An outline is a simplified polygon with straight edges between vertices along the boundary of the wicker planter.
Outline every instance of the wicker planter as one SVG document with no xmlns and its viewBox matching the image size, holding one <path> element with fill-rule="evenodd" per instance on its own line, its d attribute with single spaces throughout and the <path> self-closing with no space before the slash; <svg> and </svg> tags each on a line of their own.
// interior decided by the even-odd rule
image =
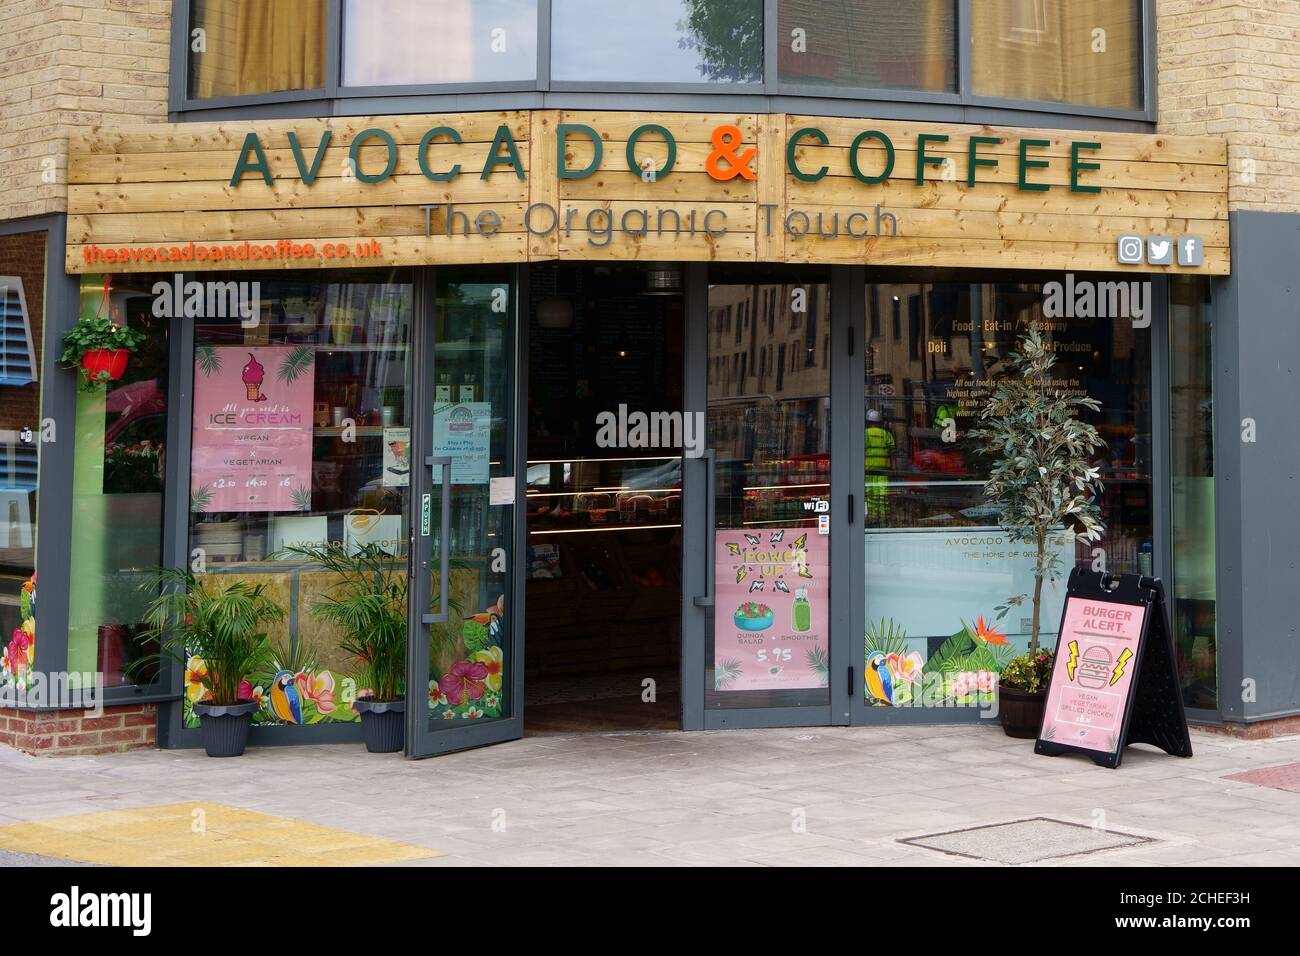
<svg viewBox="0 0 1300 956">
<path fill-rule="evenodd" d="M 1038 735 L 1042 722 L 1047 694 L 1046 690 L 1031 692 L 1001 684 L 999 684 L 999 718 L 1005 733 L 1010 737 L 1024 739 L 1035 739 Z"/>
</svg>

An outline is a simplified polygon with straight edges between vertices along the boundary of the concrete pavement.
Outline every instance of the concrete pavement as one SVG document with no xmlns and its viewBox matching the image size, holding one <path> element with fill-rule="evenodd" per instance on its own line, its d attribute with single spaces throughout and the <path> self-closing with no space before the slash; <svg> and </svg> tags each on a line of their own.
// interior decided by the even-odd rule
<svg viewBox="0 0 1300 956">
<path fill-rule="evenodd" d="M 1105 770 L 1080 757 L 1035 757 L 1031 742 L 1010 740 L 994 726 L 863 728 L 544 736 L 424 761 L 366 754 L 359 745 L 254 749 L 240 759 L 211 761 L 199 751 L 153 751 L 89 758 L 36 758 L 0 748 L 0 825 L 200 800 L 420 847 L 446 856 L 409 860 L 400 865 L 464 866 L 541 865 L 864 865 L 998 865 L 898 841 L 988 824 L 1042 817 L 1150 839 L 1139 845 L 1072 854 L 1066 829 L 1060 846 L 1043 846 L 1046 865 L 1300 865 L 1300 792 L 1227 779 L 1230 775 L 1300 762 L 1300 735 L 1253 742 L 1193 732 L 1194 759 L 1178 759 L 1144 747 L 1130 748 L 1120 770 Z"/>
</svg>

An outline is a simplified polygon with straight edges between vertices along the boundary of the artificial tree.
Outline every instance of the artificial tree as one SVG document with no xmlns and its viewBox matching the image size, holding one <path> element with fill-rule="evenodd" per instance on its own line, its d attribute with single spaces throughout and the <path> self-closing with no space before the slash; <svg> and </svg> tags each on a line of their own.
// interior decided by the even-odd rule
<svg viewBox="0 0 1300 956">
<path fill-rule="evenodd" d="M 1103 488 L 1099 469 L 1092 464 L 1092 453 L 1106 445 L 1094 426 L 1078 417 L 1082 410 L 1099 411 L 1100 403 L 1050 376 L 1057 357 L 1043 338 L 1039 323 L 1033 322 L 1009 357 L 1011 373 L 1000 379 L 980 415 L 981 426 L 970 433 L 993 463 L 983 493 L 998 514 L 999 524 L 1014 542 L 1032 542 L 1036 548 L 1029 657 L 1038 657 L 1041 616 L 1041 600 L 1044 577 L 1054 579 L 1062 572 L 1059 556 L 1047 547 L 1050 536 L 1067 526 L 1081 542 L 1099 541 L 1104 529 L 1097 500 Z M 1012 597 L 997 608 L 999 619 L 1030 596 L 1023 594 Z"/>
</svg>

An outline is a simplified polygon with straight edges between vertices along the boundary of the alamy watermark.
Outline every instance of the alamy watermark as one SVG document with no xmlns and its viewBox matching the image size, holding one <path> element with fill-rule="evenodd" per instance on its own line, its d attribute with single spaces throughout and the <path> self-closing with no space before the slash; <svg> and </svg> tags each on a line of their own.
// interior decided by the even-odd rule
<svg viewBox="0 0 1300 956">
<path fill-rule="evenodd" d="M 1051 281 L 1043 286 L 1043 312 L 1046 319 L 1072 318 L 1091 319 L 1131 319 L 1135 328 L 1147 328 L 1151 322 L 1152 289 L 1150 281 L 1111 281 L 1077 280 L 1073 273 L 1067 273 L 1064 282 Z"/>
<path fill-rule="evenodd" d="M 705 445 L 705 421 L 703 412 L 661 411 L 649 412 L 629 411 L 627 404 L 620 404 L 616 411 L 601 411 L 596 417 L 597 434 L 596 445 L 603 449 L 670 449 L 681 448 L 686 458 L 698 458 L 703 454 Z"/>
<path fill-rule="evenodd" d="M 154 316 L 160 318 L 239 319 L 243 328 L 254 328 L 259 324 L 261 309 L 261 283 L 257 281 L 185 281 L 183 273 L 175 273 L 171 281 L 161 280 L 154 284 L 151 291 L 155 297 L 152 310 Z"/>
</svg>

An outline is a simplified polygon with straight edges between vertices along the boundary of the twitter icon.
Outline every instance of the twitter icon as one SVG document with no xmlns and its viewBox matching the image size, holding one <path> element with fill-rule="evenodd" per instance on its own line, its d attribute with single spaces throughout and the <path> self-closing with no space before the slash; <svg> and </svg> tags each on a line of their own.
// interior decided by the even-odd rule
<svg viewBox="0 0 1300 956">
<path fill-rule="evenodd" d="M 1174 258 L 1174 242 L 1172 238 L 1167 236 L 1150 236 L 1147 242 L 1147 260 L 1149 265 L 1172 265 Z"/>
</svg>

